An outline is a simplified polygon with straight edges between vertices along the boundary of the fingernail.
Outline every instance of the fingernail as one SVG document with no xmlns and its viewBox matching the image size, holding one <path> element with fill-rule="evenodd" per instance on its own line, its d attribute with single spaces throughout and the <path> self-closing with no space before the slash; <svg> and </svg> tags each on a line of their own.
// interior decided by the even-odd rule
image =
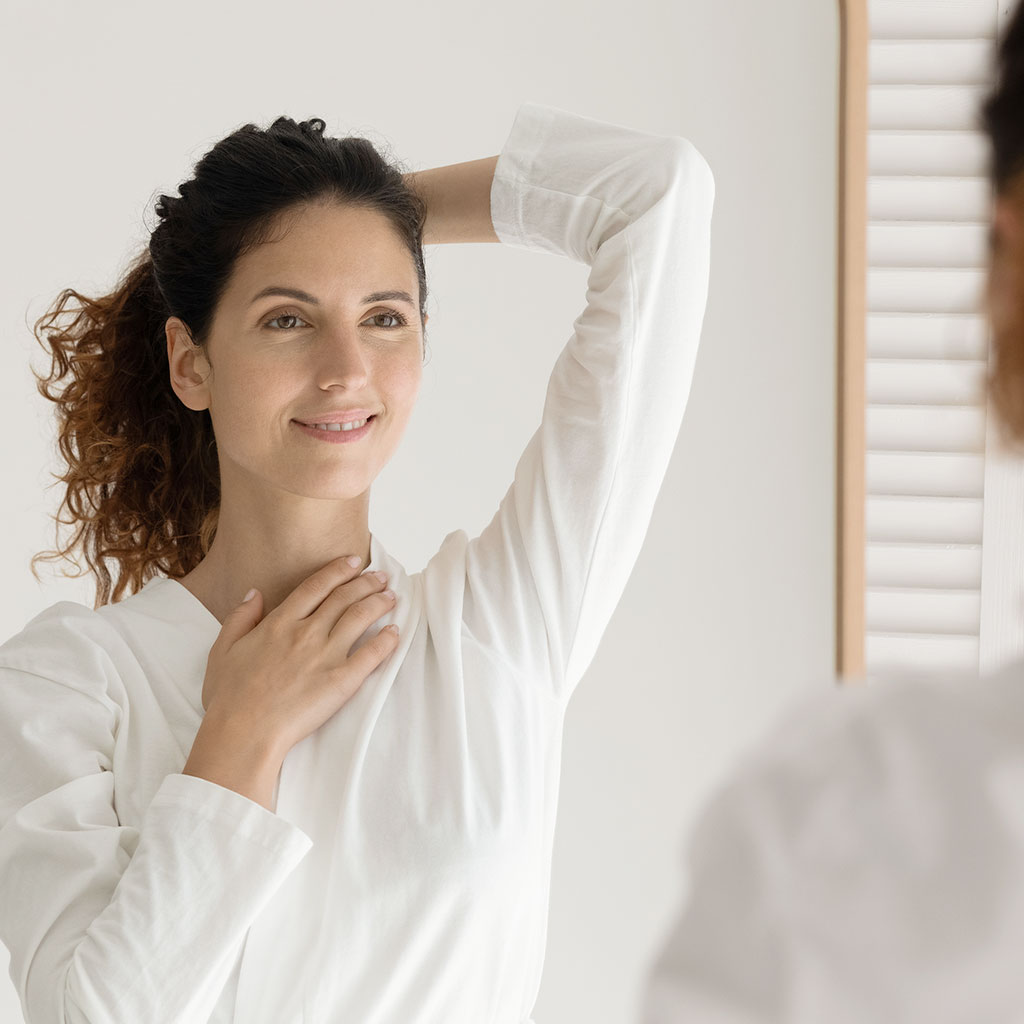
<svg viewBox="0 0 1024 1024">
<path fill-rule="evenodd" d="M 361 557 L 353 555 L 347 558 L 346 560 L 349 565 L 354 568 L 358 568 L 361 564 Z"/>
<path fill-rule="evenodd" d="M 254 597 L 257 592 L 255 588 L 248 591 L 244 598 L 242 603 L 246 603 L 253 597 Z"/>
</svg>

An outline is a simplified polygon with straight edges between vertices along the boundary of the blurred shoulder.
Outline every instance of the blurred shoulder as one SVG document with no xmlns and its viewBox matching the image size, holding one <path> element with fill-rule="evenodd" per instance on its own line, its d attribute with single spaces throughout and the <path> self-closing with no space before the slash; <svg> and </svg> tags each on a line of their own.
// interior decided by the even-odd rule
<svg viewBox="0 0 1024 1024">
<path fill-rule="evenodd" d="M 748 796 L 760 790 L 759 799 L 792 801 L 807 809 L 818 799 L 834 800 L 843 793 L 852 805 L 862 798 L 902 805 L 911 797 L 941 796 L 989 786 L 994 772 L 1024 768 L 1024 660 L 1018 660 L 985 675 L 957 672 L 935 673 L 876 673 L 854 680 L 831 680 L 798 694 L 743 757 L 731 782 Z"/>
</svg>

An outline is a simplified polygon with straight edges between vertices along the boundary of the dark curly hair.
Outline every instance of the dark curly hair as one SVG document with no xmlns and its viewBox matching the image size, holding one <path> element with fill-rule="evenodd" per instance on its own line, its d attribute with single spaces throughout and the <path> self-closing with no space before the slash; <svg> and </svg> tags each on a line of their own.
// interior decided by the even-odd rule
<svg viewBox="0 0 1024 1024">
<path fill-rule="evenodd" d="M 992 354 L 986 378 L 986 390 L 995 410 L 1002 440 L 1018 451 L 1024 444 L 1024 250 L 1024 239 L 1008 237 L 993 228 L 989 234 L 989 262 L 986 292 L 986 308 L 992 335 Z M 981 125 L 989 140 L 989 176 L 996 198 L 1008 200 L 1024 224 L 1024 4 L 1019 3 L 996 45 L 996 81 L 982 104 Z M 1009 305 L 1001 296 L 997 304 L 992 289 L 996 284 L 1004 297 L 1008 291 L 1014 296 Z"/>
<path fill-rule="evenodd" d="M 220 499 L 219 466 L 211 419 L 186 408 L 170 386 L 165 331 L 167 317 L 180 317 L 204 354 L 215 310 L 238 258 L 269 239 L 283 212 L 302 203 L 330 200 L 372 208 L 390 219 L 408 248 L 418 273 L 421 326 L 425 328 L 426 278 L 421 236 L 427 213 L 423 198 L 408 184 L 398 162 L 386 160 L 365 137 L 325 137 L 322 118 L 298 122 L 282 115 L 265 130 L 248 123 L 215 144 L 195 165 L 193 177 L 179 186 L 180 197 L 160 195 L 154 207 L 159 220 L 143 250 L 131 260 L 117 287 L 107 296 L 92 299 L 66 287 L 35 325 L 34 335 L 52 359 L 49 375 L 33 372 L 42 395 L 57 405 L 59 449 L 69 469 L 57 479 L 68 487 L 55 523 L 77 526 L 67 545 L 32 557 L 32 573 L 38 560 L 69 559 L 79 546 L 97 581 L 95 608 L 136 592 L 158 572 L 181 579 L 206 556 L 216 531 Z M 106 560 L 116 564 L 113 584 Z"/>
</svg>

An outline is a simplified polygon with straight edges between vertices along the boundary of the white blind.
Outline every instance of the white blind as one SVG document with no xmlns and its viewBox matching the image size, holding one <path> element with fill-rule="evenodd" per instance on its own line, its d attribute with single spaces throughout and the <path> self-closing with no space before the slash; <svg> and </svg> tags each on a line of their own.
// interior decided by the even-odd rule
<svg viewBox="0 0 1024 1024">
<path fill-rule="evenodd" d="M 990 347 L 982 306 L 990 202 L 986 142 L 979 128 L 980 106 L 990 79 L 997 32 L 1011 0 L 870 0 L 867 270 L 865 671 L 956 669 L 977 672 L 1024 652 L 1018 581 L 1024 573 L 1024 484 L 1020 459 L 996 455 L 983 387 Z"/>
</svg>

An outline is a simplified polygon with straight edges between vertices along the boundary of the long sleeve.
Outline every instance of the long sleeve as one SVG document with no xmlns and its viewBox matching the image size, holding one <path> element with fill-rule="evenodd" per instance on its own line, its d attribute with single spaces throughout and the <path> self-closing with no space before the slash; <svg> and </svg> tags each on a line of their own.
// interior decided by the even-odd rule
<svg viewBox="0 0 1024 1024">
<path fill-rule="evenodd" d="M 798 702 L 748 755 L 704 809 L 686 850 L 683 905 L 663 942 L 647 978 L 638 1024 L 875 1024 L 1015 1024 L 1024 998 L 1020 951 L 1024 946 L 1024 716 L 1021 667 L 999 679 L 892 679 L 840 690 L 828 689 Z"/>
<path fill-rule="evenodd" d="M 710 227 L 715 185 L 708 165 L 692 143 L 682 137 L 653 135 L 534 103 L 521 104 L 498 160 L 490 195 L 492 222 L 502 243 L 588 264 L 586 303 L 556 361 L 547 387 L 541 422 L 518 461 L 512 482 L 491 522 L 468 545 L 464 622 L 472 635 L 499 647 L 503 662 L 547 683 L 559 699 L 567 699 L 590 663 L 637 559 L 678 433 L 689 394 L 708 290 Z"/>
<path fill-rule="evenodd" d="M 113 767 L 121 744 L 129 741 L 129 710 L 111 654 L 119 639 L 94 611 L 72 602 L 60 602 L 40 614 L 0 649 L 0 938 L 10 951 L 12 976 L 28 1024 L 126 1024 L 205 1021 L 211 1012 L 246 931 L 258 912 L 313 844 L 301 830 L 252 800 L 204 779 L 172 772 L 163 777 L 138 824 L 122 824 L 117 814 Z"/>
</svg>

